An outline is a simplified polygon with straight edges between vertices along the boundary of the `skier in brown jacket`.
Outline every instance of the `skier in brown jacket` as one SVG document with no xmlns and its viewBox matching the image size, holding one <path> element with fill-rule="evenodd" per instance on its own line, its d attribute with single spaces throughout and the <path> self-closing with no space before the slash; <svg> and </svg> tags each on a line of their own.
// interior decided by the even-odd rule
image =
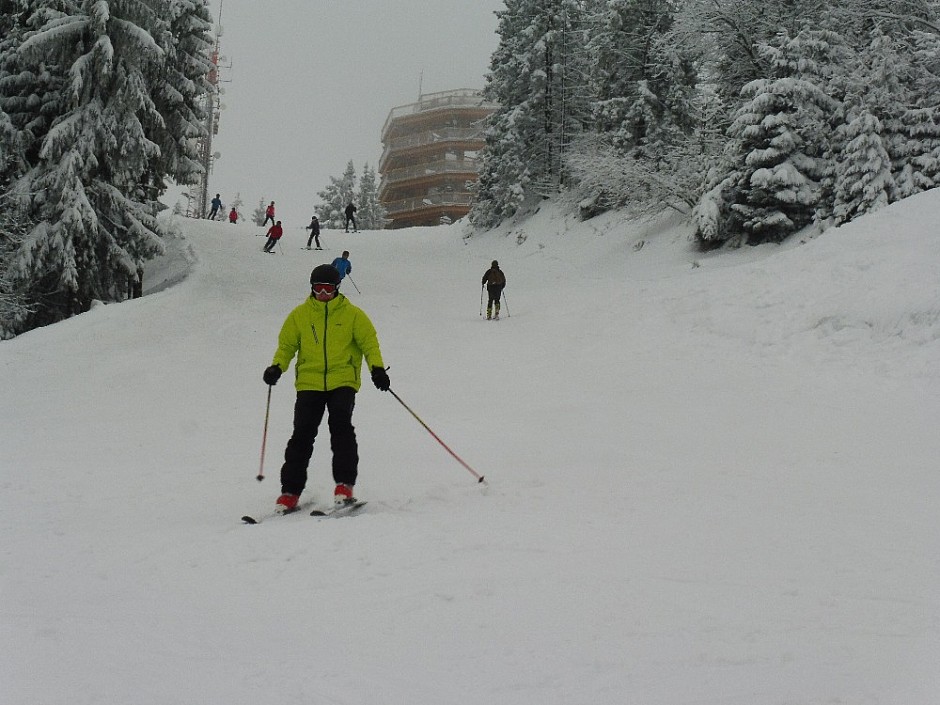
<svg viewBox="0 0 940 705">
<path fill-rule="evenodd" d="M 484 273 L 481 284 L 487 288 L 488 298 L 486 313 L 486 317 L 488 320 L 492 318 L 498 319 L 500 310 L 500 301 L 504 287 L 506 286 L 506 277 L 500 268 L 497 261 L 493 259 L 491 268 Z"/>
</svg>

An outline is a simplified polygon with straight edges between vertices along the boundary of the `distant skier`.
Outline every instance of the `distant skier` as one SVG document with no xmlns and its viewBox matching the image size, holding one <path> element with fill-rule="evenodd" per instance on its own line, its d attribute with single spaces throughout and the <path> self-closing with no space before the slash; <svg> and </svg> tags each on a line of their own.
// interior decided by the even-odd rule
<svg viewBox="0 0 940 705">
<path fill-rule="evenodd" d="M 376 331 L 367 314 L 339 293 L 340 277 L 334 266 L 324 264 L 314 268 L 310 275 L 311 295 L 289 314 L 282 326 L 272 364 L 264 370 L 263 381 L 274 386 L 296 356 L 295 373 L 296 402 L 294 406 L 293 433 L 286 446 L 281 473 L 281 494 L 276 501 L 275 510 L 279 514 L 295 510 L 308 479 L 308 467 L 318 429 L 324 415 L 328 413 L 335 504 L 339 507 L 356 502 L 353 493 L 358 474 L 358 444 L 352 420 L 356 394 L 360 388 L 362 360 L 366 361 L 374 386 L 381 391 L 390 390 L 390 381 L 384 365 Z"/>
<path fill-rule="evenodd" d="M 236 208 L 233 206 L 229 213 L 228 219 L 231 224 L 237 224 L 238 214 Z"/>
<path fill-rule="evenodd" d="M 269 253 L 273 253 L 274 248 L 283 234 L 281 222 L 279 220 L 268 230 L 267 235 L 268 239 L 263 248 L 263 251 Z"/>
<path fill-rule="evenodd" d="M 357 225 L 355 215 L 357 208 L 351 201 L 346 207 L 344 212 L 345 216 L 345 232 L 349 232 L 350 223 L 352 224 L 354 232 L 357 232 Z"/>
<path fill-rule="evenodd" d="M 339 273 L 341 282 L 350 272 L 351 274 L 352 266 L 348 258 L 349 256 L 349 251 L 343 251 L 342 256 L 335 258 L 331 264 Z"/>
<path fill-rule="evenodd" d="M 215 220 L 216 215 L 217 215 L 222 207 L 222 202 L 220 198 L 220 194 L 217 193 L 211 201 L 211 208 L 210 212 L 207 217 L 208 219 Z"/>
<path fill-rule="evenodd" d="M 322 249 L 319 238 L 320 230 L 320 224 L 317 216 L 313 214 L 310 225 L 305 228 L 311 231 L 306 247 L 307 249 L 311 249 L 311 242 L 315 240 L 316 244 L 316 248 L 314 249 L 320 250 Z"/>
<path fill-rule="evenodd" d="M 499 319 L 500 305 L 500 301 L 504 287 L 506 286 L 506 277 L 502 270 L 499 268 L 498 261 L 493 260 L 490 269 L 485 272 L 482 278 L 482 286 L 487 287 L 488 300 L 486 312 L 486 317 L 488 320 L 492 318 Z"/>
<path fill-rule="evenodd" d="M 275 202 L 272 200 L 265 210 L 265 219 L 262 225 L 263 228 L 268 222 L 269 219 L 273 226 L 275 222 Z"/>
</svg>

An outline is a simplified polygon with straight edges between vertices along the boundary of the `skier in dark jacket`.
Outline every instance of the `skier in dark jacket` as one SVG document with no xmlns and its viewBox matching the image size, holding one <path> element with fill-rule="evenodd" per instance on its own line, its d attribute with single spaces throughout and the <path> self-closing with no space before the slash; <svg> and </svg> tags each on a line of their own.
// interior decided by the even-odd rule
<svg viewBox="0 0 940 705">
<path fill-rule="evenodd" d="M 306 247 L 307 249 L 311 249 L 311 242 L 316 241 L 316 249 L 318 250 L 322 249 L 319 238 L 320 230 L 320 224 L 317 216 L 313 215 L 310 225 L 305 228 L 311 231 Z"/>
<path fill-rule="evenodd" d="M 357 225 L 355 215 L 357 208 L 351 201 L 346 207 L 344 212 L 345 216 L 345 232 L 349 232 L 349 226 L 351 222 L 355 233 L 357 231 Z"/>
<path fill-rule="evenodd" d="M 489 319 L 493 318 L 498 319 L 500 310 L 500 301 L 504 287 L 506 286 L 506 277 L 500 268 L 497 261 L 493 260 L 490 269 L 485 272 L 482 278 L 482 286 L 487 287 L 488 299 L 486 314 L 486 318 Z"/>
</svg>

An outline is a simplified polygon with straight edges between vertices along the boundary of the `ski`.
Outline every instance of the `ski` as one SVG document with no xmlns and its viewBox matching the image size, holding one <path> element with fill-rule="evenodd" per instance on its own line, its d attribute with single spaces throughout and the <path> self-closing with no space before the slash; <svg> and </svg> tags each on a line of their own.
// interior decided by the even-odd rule
<svg viewBox="0 0 940 705">
<path fill-rule="evenodd" d="M 244 524 L 253 525 L 262 523 L 268 520 L 293 514 L 310 509 L 316 504 L 312 501 L 308 501 L 299 503 L 294 509 L 281 512 L 271 511 L 256 516 L 246 515 L 242 516 L 241 520 Z M 337 517 L 350 515 L 356 512 L 368 503 L 365 501 L 357 500 L 349 504 L 325 509 L 313 508 L 309 515 L 315 517 Z"/>
<path fill-rule="evenodd" d="M 273 511 L 268 512 L 255 516 L 247 515 L 241 516 L 241 521 L 245 524 L 253 525 L 262 523 L 263 521 L 296 513 L 307 510 L 314 505 L 314 501 L 300 502 L 295 508 L 281 512 Z"/>
<path fill-rule="evenodd" d="M 317 517 L 337 517 L 350 515 L 356 512 L 368 503 L 365 501 L 357 500 L 350 503 L 324 510 L 318 509 L 311 511 L 310 516 Z"/>
</svg>

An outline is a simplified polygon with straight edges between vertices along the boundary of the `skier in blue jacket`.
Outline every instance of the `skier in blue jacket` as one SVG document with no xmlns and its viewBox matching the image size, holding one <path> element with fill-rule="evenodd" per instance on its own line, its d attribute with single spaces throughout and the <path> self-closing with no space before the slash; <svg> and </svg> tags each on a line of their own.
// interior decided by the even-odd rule
<svg viewBox="0 0 940 705">
<path fill-rule="evenodd" d="M 220 196 L 220 194 L 216 194 L 214 198 L 210 201 L 211 208 L 210 212 L 207 216 L 208 219 L 215 220 L 216 216 L 222 208 L 222 202 Z"/>
<path fill-rule="evenodd" d="M 343 251 L 342 256 L 335 258 L 331 264 L 340 273 L 340 280 L 344 279 L 346 275 L 351 273 L 352 269 L 352 265 L 348 259 L 349 255 L 349 251 Z"/>
</svg>

